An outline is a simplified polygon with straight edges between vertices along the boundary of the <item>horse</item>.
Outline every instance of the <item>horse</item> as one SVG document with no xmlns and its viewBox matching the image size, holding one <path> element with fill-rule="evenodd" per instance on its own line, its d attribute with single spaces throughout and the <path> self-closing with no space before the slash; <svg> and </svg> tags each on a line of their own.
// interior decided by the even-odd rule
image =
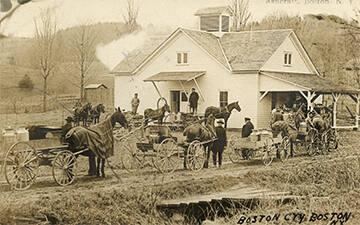
<svg viewBox="0 0 360 225">
<path fill-rule="evenodd" d="M 168 104 L 165 104 L 165 105 L 158 109 L 154 110 L 150 108 L 145 109 L 144 111 L 144 115 L 145 123 L 147 123 L 149 119 L 154 120 L 158 120 L 158 123 L 162 125 L 163 119 L 165 116 L 165 112 L 166 112 L 170 113 L 170 108 Z"/>
<path fill-rule="evenodd" d="M 186 127 L 183 132 L 183 136 L 186 136 L 186 143 L 190 143 L 195 140 L 199 140 L 201 142 L 212 140 L 216 135 L 214 127 L 214 125 L 215 118 L 211 113 L 206 120 L 206 122 L 204 126 L 200 121 L 196 123 L 194 123 Z M 204 167 L 208 169 L 208 165 L 210 154 L 213 148 L 213 142 L 209 142 L 209 143 L 204 144 L 206 159 L 204 163 Z M 187 168 L 186 161 L 187 149 L 185 151 L 184 162 L 184 166 L 185 170 Z"/>
<path fill-rule="evenodd" d="M 92 122 L 95 124 L 100 122 L 99 121 L 101 113 L 105 113 L 105 106 L 103 104 L 99 104 L 95 106 L 90 110 L 90 114 L 92 118 Z"/>
<path fill-rule="evenodd" d="M 66 134 L 65 139 L 69 146 L 69 150 L 74 153 L 86 148 L 90 149 L 80 154 L 89 157 L 89 175 L 95 175 L 105 177 L 105 171 L 104 173 L 105 163 L 105 159 L 113 155 L 113 129 L 116 123 L 119 123 L 122 127 L 126 128 L 128 127 L 128 123 L 124 115 L 118 107 L 113 114 L 100 123 L 89 128 L 78 126 L 73 128 Z M 97 156 L 97 163 L 96 165 L 95 158 Z"/>
<path fill-rule="evenodd" d="M 90 110 L 92 109 L 91 103 L 86 103 L 84 106 L 80 107 L 75 107 L 74 113 L 74 117 L 75 123 L 78 127 L 80 125 L 80 121 L 82 121 L 83 125 L 83 126 L 87 126 L 87 122 Z"/>
<path fill-rule="evenodd" d="M 237 101 L 235 102 L 233 102 L 224 107 L 220 107 L 210 106 L 206 108 L 205 112 L 205 116 L 206 118 L 211 114 L 215 116 L 215 118 L 223 118 L 225 123 L 224 125 L 225 129 L 227 126 L 227 122 L 233 110 L 236 109 L 239 113 L 241 110 L 241 108 Z"/>
</svg>

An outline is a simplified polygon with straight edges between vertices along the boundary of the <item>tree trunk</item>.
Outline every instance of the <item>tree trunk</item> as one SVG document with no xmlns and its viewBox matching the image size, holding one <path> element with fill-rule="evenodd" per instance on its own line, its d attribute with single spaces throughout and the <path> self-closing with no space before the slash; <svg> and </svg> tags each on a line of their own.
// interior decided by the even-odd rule
<svg viewBox="0 0 360 225">
<path fill-rule="evenodd" d="M 44 78 L 43 89 L 43 112 L 46 112 L 47 108 L 47 78 Z"/>
<path fill-rule="evenodd" d="M 84 102 L 85 98 L 84 100 L 84 80 L 85 76 L 83 72 L 81 70 L 81 74 L 80 78 L 81 76 L 80 85 L 80 101 L 83 102 Z"/>
</svg>

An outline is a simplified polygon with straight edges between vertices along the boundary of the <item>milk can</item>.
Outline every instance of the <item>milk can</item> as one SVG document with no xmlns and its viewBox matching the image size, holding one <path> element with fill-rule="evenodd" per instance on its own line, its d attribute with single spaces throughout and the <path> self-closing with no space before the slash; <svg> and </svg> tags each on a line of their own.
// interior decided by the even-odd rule
<svg viewBox="0 0 360 225">
<path fill-rule="evenodd" d="M 3 153 L 7 151 L 10 147 L 13 144 L 17 142 L 16 135 L 16 134 L 15 130 L 10 127 L 8 127 L 2 131 L 3 143 L 3 147 L 2 151 Z"/>
<path fill-rule="evenodd" d="M 24 128 L 18 128 L 16 131 L 16 137 L 17 141 L 23 141 L 21 142 L 28 141 L 29 141 L 29 134 L 28 130 L 27 130 Z"/>
</svg>

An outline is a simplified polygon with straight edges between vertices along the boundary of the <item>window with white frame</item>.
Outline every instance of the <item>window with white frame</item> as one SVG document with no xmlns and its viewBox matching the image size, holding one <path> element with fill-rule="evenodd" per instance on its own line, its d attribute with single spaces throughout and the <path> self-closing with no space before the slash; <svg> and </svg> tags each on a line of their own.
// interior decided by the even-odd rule
<svg viewBox="0 0 360 225">
<path fill-rule="evenodd" d="M 188 53 L 186 52 L 178 52 L 177 55 L 177 64 L 181 65 L 188 64 Z"/>
<path fill-rule="evenodd" d="M 219 98 L 220 107 L 224 107 L 228 105 L 228 92 L 226 91 L 220 91 Z"/>
<path fill-rule="evenodd" d="M 285 52 L 284 55 L 284 65 L 287 65 L 288 66 L 292 64 L 292 56 L 291 52 Z"/>
</svg>

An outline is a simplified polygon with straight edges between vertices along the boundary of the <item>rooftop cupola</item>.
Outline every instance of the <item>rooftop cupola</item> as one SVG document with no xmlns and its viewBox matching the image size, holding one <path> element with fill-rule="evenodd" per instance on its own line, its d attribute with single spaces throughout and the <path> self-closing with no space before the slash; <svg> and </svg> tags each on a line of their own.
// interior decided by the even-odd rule
<svg viewBox="0 0 360 225">
<path fill-rule="evenodd" d="M 211 7 L 199 9 L 194 15 L 199 17 L 199 26 L 200 30 L 210 32 L 218 32 L 220 33 L 225 32 L 229 32 L 230 30 L 230 22 L 231 12 L 228 6 L 222 6 L 220 7 Z"/>
</svg>

